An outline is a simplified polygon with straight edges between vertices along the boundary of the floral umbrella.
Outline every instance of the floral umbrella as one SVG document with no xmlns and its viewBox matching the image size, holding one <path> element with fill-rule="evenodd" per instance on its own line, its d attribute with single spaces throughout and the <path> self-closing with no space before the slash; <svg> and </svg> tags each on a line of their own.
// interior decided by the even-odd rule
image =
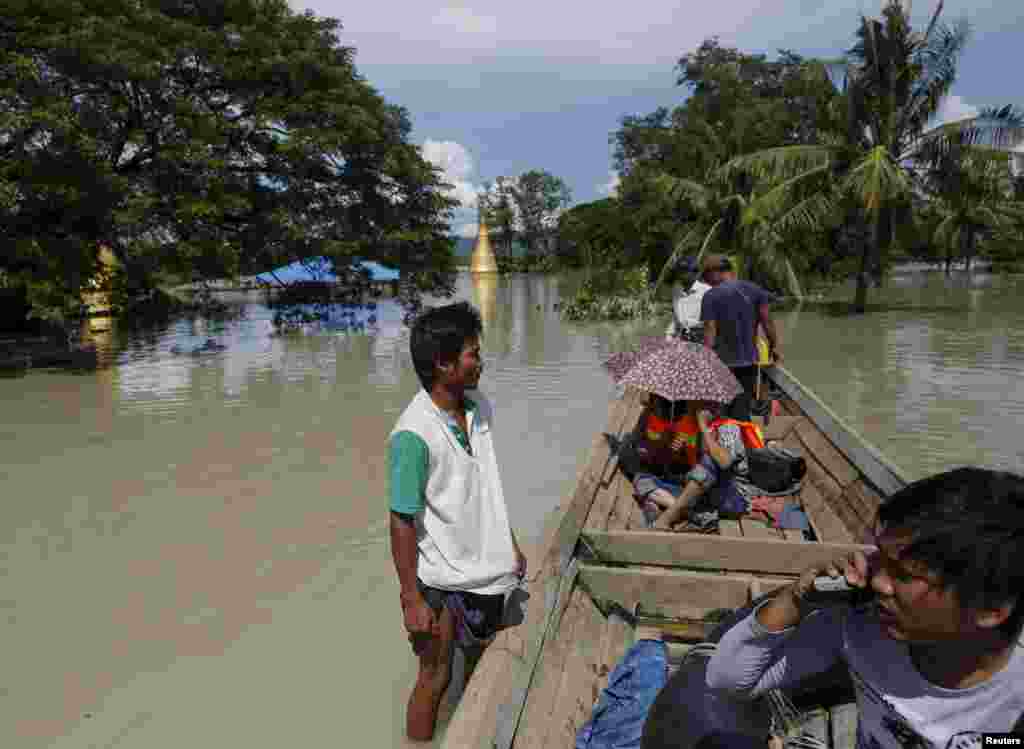
<svg viewBox="0 0 1024 749">
<path fill-rule="evenodd" d="M 603 365 L 611 375 L 614 382 L 619 383 L 640 358 L 666 345 L 667 341 L 663 336 L 649 336 L 639 340 L 633 349 L 616 353 L 610 356 Z"/>
<path fill-rule="evenodd" d="M 713 351 L 700 344 L 677 340 L 673 340 L 638 357 L 634 365 L 619 381 L 619 385 L 630 386 L 659 395 L 669 400 L 705 400 L 723 403 L 729 403 L 742 392 L 742 386 L 732 373 Z"/>
</svg>

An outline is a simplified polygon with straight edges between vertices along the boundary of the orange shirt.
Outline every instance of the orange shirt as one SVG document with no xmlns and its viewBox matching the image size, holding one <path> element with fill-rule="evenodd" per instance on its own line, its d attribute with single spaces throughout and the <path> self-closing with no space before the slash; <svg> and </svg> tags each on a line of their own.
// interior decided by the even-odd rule
<svg viewBox="0 0 1024 749">
<path fill-rule="evenodd" d="M 699 458 L 698 446 L 699 442 L 699 428 L 695 419 L 687 414 L 672 422 L 662 419 L 653 413 L 649 413 L 645 426 L 645 436 L 650 446 L 669 463 L 685 463 L 690 466 L 697 465 Z M 685 447 L 682 451 L 673 453 L 670 445 L 677 435 L 683 435 L 685 442 Z"/>
</svg>

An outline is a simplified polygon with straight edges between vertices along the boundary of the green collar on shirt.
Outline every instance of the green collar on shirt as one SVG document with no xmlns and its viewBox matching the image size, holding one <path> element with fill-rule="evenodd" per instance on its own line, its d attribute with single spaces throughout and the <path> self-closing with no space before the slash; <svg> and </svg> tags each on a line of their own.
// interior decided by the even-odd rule
<svg viewBox="0 0 1024 749">
<path fill-rule="evenodd" d="M 449 428 L 460 444 L 471 457 L 473 455 L 469 436 L 452 416 L 446 412 L 442 412 L 446 418 Z M 476 402 L 469 398 L 464 396 L 463 402 L 464 408 L 467 414 L 467 422 L 472 430 L 472 421 L 468 419 L 468 415 L 476 412 L 477 408 Z"/>
</svg>

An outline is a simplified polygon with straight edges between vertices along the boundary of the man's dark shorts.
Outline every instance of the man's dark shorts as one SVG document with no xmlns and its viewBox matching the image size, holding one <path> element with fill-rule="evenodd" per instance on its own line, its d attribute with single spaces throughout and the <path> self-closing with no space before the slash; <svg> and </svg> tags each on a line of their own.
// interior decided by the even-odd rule
<svg viewBox="0 0 1024 749">
<path fill-rule="evenodd" d="M 439 617 L 445 605 L 451 609 L 455 620 L 455 638 L 457 643 L 465 647 L 478 647 L 488 644 L 502 625 L 505 605 L 505 594 L 479 594 L 463 591 L 447 591 L 428 586 L 417 579 L 418 587 L 429 606 Z"/>
</svg>

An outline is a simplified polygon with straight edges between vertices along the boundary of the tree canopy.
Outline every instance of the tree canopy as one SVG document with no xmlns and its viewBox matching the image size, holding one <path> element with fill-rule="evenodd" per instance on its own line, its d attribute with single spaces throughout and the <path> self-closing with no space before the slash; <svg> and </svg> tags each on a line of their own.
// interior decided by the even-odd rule
<svg viewBox="0 0 1024 749">
<path fill-rule="evenodd" d="M 357 259 L 375 259 L 403 270 L 400 301 L 414 311 L 423 292 L 451 293 L 454 262 L 448 228 L 455 201 L 446 196 L 440 174 L 409 140 L 411 123 L 405 110 L 387 102 L 355 71 L 353 50 L 338 43 L 339 20 L 292 12 L 286 0 L 10 0 L 0 24 L 0 242 L 10 249 L 0 260 L 6 282 L 25 284 L 40 307 L 74 298 L 96 270 L 99 247 L 106 244 L 118 258 L 129 293 L 145 292 L 162 273 L 191 281 L 258 272 L 299 259 L 327 256 L 345 273 Z"/>
<path fill-rule="evenodd" d="M 563 179 L 543 170 L 531 169 L 515 177 L 500 176 L 492 183 L 486 183 L 479 199 L 489 226 L 497 231 L 499 238 L 498 244 L 509 254 L 513 243 L 517 241 L 524 246 L 528 254 L 547 253 L 554 247 L 551 241 L 556 233 L 559 217 L 571 202 L 571 190 Z"/>
<path fill-rule="evenodd" d="M 1019 112 L 1012 108 L 987 110 L 975 118 L 935 127 L 933 121 L 956 76 L 959 57 L 969 37 L 967 22 L 943 23 L 940 5 L 926 26 L 914 29 L 903 2 L 886 0 L 879 18 L 862 18 L 850 51 L 834 60 L 807 59 L 783 49 L 775 59 L 726 47 L 713 38 L 678 59 L 678 84 L 691 90 L 688 99 L 672 109 L 662 107 L 646 115 L 625 117 L 610 139 L 620 180 L 618 197 L 637 227 L 631 244 L 621 247 L 623 256 L 639 256 L 648 262 L 653 280 L 664 278 L 676 257 L 710 249 L 740 254 L 760 280 L 795 288 L 795 270 L 836 280 L 858 275 L 855 309 L 865 309 L 868 283 L 880 280 L 894 250 L 930 257 L 935 242 L 973 256 L 980 238 L 1005 257 L 1021 234 L 1022 210 L 1006 150 L 1024 138 Z"/>
</svg>

